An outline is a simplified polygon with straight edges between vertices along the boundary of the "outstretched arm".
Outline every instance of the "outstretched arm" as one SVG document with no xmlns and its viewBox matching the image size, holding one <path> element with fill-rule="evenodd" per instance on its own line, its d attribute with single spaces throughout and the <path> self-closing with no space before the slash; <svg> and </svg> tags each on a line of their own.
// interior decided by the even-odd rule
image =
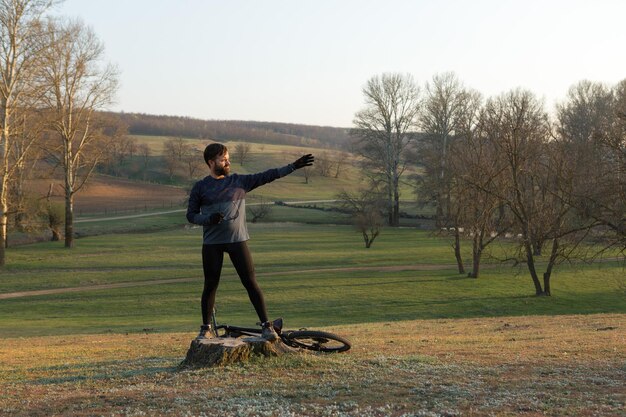
<svg viewBox="0 0 626 417">
<path fill-rule="evenodd" d="M 294 162 L 281 168 L 272 169 L 256 174 L 240 176 L 245 184 L 246 191 L 250 191 L 260 186 L 268 183 L 292 173 L 293 172 L 298 169 L 313 165 L 314 157 L 312 154 L 308 154 L 301 157 Z"/>
</svg>

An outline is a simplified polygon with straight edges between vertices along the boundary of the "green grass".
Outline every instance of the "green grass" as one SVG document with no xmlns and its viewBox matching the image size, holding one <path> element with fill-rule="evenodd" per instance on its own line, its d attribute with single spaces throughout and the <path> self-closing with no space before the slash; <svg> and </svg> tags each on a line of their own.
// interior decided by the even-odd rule
<svg viewBox="0 0 626 417">
<path fill-rule="evenodd" d="M 183 207 L 174 207 L 163 209 L 155 209 L 137 212 L 106 215 L 100 214 L 96 216 L 86 216 L 79 218 L 82 220 L 74 224 L 75 233 L 80 237 L 104 234 L 114 234 L 134 232 L 158 232 L 173 228 L 177 228 L 187 223 Z M 139 217 L 130 217 L 134 215 L 139 215 Z"/>
<path fill-rule="evenodd" d="M 123 281 L 170 278 L 170 274 L 182 271 L 198 271 L 201 261 L 199 257 L 202 232 L 201 227 L 181 227 L 176 229 L 154 233 L 135 233 L 94 236 L 77 240 L 75 248 L 68 250 L 59 242 L 49 242 L 18 247 L 9 249 L 8 262 L 0 282 L 0 291 L 4 292 L 108 283 Z M 358 233 L 349 226 L 321 225 L 305 225 L 293 223 L 262 223 L 248 225 L 252 239 L 249 243 L 253 251 L 258 272 L 271 272 L 289 270 L 375 265 L 375 266 L 422 263 L 450 263 L 450 255 L 444 241 L 431 238 L 427 233 L 409 229 L 385 229 L 372 248 L 366 250 Z M 152 271 L 150 276 L 144 276 L 145 270 Z M 82 276 L 90 276 L 86 281 L 81 280 Z"/>
<path fill-rule="evenodd" d="M 448 241 L 414 229 L 385 229 L 372 248 L 365 249 L 358 233 L 348 226 L 342 226 L 264 223 L 250 225 L 251 241 L 259 282 L 265 293 L 271 316 L 285 316 L 291 326 L 318 326 L 417 319 L 608 313 L 625 313 L 626 305 L 623 289 L 624 266 L 616 262 L 591 265 L 562 266 L 553 274 L 552 297 L 535 297 L 531 281 L 526 270 L 495 264 L 486 264 L 480 279 L 470 279 L 456 273 Z M 58 243 L 43 243 L 9 249 L 7 267 L 1 272 L 0 293 L 20 291 L 166 279 L 186 279 L 177 283 L 95 290 L 0 300 L 0 333 L 3 337 L 54 334 L 158 331 L 183 331 L 197 326 L 199 319 L 199 297 L 202 287 L 200 251 L 201 233 L 200 228 L 178 228 L 162 232 L 95 236 L 77 240 L 75 249 L 67 250 Z M 219 317 L 225 321 L 250 325 L 257 319 L 231 264 L 226 262 L 218 296 Z"/>
<path fill-rule="evenodd" d="M 79 217 L 82 221 L 75 223 L 75 232 L 78 236 L 83 237 L 106 234 L 135 233 L 158 232 L 188 225 L 185 216 L 186 207 L 176 207 L 107 215 L 103 214 Z M 271 200 L 257 198 L 249 198 L 249 204 L 261 203 L 261 202 L 270 204 L 270 211 L 268 215 L 257 222 L 262 223 L 300 223 L 326 225 L 330 224 L 345 225 L 352 225 L 352 217 L 339 211 L 314 209 L 301 207 L 296 205 L 284 206 L 273 204 Z M 401 218 L 401 226 L 417 227 L 428 222 L 420 219 Z M 337 203 L 317 204 L 316 205 L 322 207 L 336 207 Z M 250 211 L 252 207 L 247 206 L 247 218 L 250 222 L 253 217 Z M 142 217 L 130 217 L 137 214 Z M 98 221 L 99 218 L 105 218 L 105 220 Z"/>
</svg>

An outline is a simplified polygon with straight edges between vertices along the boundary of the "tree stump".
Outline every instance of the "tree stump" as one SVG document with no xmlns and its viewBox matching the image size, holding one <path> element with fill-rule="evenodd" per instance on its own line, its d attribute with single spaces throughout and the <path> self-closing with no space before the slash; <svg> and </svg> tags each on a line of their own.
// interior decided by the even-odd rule
<svg viewBox="0 0 626 417">
<path fill-rule="evenodd" d="M 254 356 L 262 356 L 266 357 L 277 356 L 298 351 L 286 345 L 282 342 L 280 338 L 274 341 L 268 341 L 260 337 L 246 337 L 242 338 L 224 337 L 218 337 L 199 340 L 193 340 L 188 351 L 185 360 L 178 366 L 181 368 L 196 368 L 203 367 L 220 366 L 247 361 Z"/>
</svg>

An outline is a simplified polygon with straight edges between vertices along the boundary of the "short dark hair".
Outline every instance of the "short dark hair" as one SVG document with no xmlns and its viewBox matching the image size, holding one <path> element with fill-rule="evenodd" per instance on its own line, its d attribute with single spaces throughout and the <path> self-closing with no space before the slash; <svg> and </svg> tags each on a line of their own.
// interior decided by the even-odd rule
<svg viewBox="0 0 626 417">
<path fill-rule="evenodd" d="M 224 155 L 228 150 L 226 146 L 222 144 L 218 143 L 213 143 L 208 145 L 207 145 L 204 151 L 204 160 L 208 165 L 208 161 L 215 159 L 216 157 Z"/>
</svg>

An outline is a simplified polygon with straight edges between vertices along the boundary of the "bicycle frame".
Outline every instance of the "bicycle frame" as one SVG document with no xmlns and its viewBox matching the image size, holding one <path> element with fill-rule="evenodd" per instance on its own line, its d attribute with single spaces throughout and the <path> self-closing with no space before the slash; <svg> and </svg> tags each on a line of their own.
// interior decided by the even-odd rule
<svg viewBox="0 0 626 417">
<path fill-rule="evenodd" d="M 250 328 L 230 325 L 224 324 L 217 324 L 214 313 L 213 318 L 213 327 L 218 337 L 224 337 L 235 334 L 246 336 L 258 337 L 262 334 L 262 330 L 259 328 Z M 282 334 L 283 320 L 280 318 L 273 321 L 273 325 L 274 329 L 279 336 L 283 335 Z M 220 330 L 224 331 L 223 335 L 218 334 Z"/>
<path fill-rule="evenodd" d="M 283 319 L 279 318 L 272 322 L 274 329 L 283 343 L 291 347 L 323 352 L 345 352 L 351 348 L 351 343 L 346 339 L 332 333 L 322 331 L 302 329 L 298 330 L 287 330 L 283 331 Z M 217 324 L 214 311 L 212 321 L 214 330 L 217 337 L 239 337 L 243 336 L 260 337 L 263 331 L 259 328 L 251 328 L 221 324 Z"/>
</svg>

